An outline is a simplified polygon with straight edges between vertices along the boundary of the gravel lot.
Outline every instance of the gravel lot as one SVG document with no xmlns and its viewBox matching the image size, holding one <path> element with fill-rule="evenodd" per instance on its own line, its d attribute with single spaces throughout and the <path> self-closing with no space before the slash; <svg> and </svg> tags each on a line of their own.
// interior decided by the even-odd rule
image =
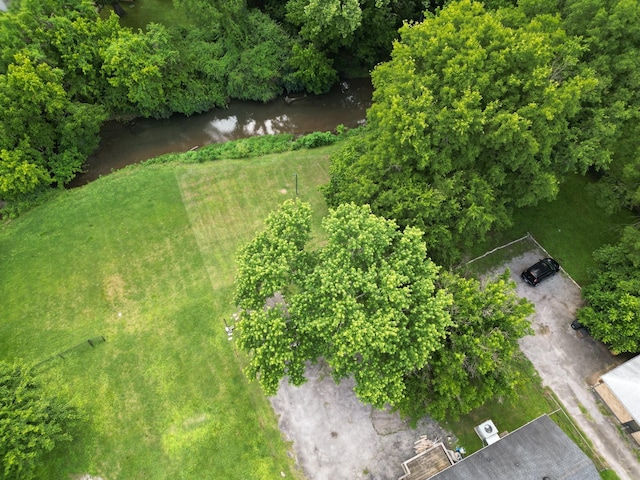
<svg viewBox="0 0 640 480">
<path fill-rule="evenodd" d="M 431 439 L 438 437 L 446 441 L 449 434 L 441 429 L 438 424 L 428 419 L 422 420 L 414 430 L 396 414 L 377 410 L 358 401 L 353 391 L 354 382 L 349 378 L 336 385 L 328 373 L 327 367 L 320 364 L 307 367 L 308 382 L 296 388 L 283 381 L 276 396 L 272 397 L 272 405 L 279 418 L 279 426 L 287 438 L 293 441 L 297 461 L 308 480 L 395 480 L 404 473 L 400 464 L 414 455 L 413 444 L 422 435 L 427 435 Z"/>
<path fill-rule="evenodd" d="M 353 381 L 345 380 L 336 386 L 323 365 L 310 365 L 307 371 L 308 382 L 299 388 L 283 382 L 272 403 L 284 435 L 293 442 L 297 462 L 308 480 L 394 480 L 403 474 L 400 463 L 413 456 L 413 443 L 421 434 L 446 440 L 449 435 L 434 422 L 425 418 L 414 431 L 396 415 L 375 410 L 357 400 L 353 392 Z M 601 375 L 627 359 L 611 355 L 607 349 L 582 331 L 573 331 L 569 325 L 581 303 L 580 289 L 563 271 L 533 289 L 519 278 L 519 273 L 545 255 L 541 250 L 533 250 L 510 261 L 495 272 L 509 268 L 516 283 L 518 294 L 531 300 L 537 306 L 532 321 L 536 335 L 521 339 L 521 348 L 537 369 L 544 383 L 553 390 L 598 452 L 623 480 L 640 480 L 640 463 L 633 453 L 633 441 L 619 432 L 613 417 L 603 415 L 591 387 Z"/>
</svg>

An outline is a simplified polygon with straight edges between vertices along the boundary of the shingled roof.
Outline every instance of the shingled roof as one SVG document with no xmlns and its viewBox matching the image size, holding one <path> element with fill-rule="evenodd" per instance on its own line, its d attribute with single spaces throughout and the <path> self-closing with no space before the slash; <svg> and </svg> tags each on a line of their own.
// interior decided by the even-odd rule
<svg viewBox="0 0 640 480">
<path fill-rule="evenodd" d="M 597 480 L 601 480 L 593 463 L 580 449 L 546 414 L 502 438 L 497 442 L 482 449 L 434 476 L 429 480 Z"/>
</svg>

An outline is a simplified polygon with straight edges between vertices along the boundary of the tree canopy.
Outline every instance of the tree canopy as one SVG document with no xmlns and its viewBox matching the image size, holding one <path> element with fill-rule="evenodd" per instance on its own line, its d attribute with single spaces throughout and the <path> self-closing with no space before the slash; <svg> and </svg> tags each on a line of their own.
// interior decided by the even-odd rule
<svg viewBox="0 0 640 480">
<path fill-rule="evenodd" d="M 583 289 L 583 296 L 587 302 L 587 306 L 579 310 L 577 316 L 581 323 L 588 328 L 592 336 L 610 346 L 616 353 L 640 351 L 640 229 L 636 226 L 630 226 L 625 229 L 620 242 L 616 245 L 608 245 L 594 252 L 598 268 L 593 271 L 594 281 Z"/>
<path fill-rule="evenodd" d="M 43 454 L 52 451 L 56 444 L 71 440 L 69 429 L 79 417 L 76 409 L 70 406 L 62 399 L 46 392 L 37 380 L 31 369 L 25 366 L 0 361 L 0 462 L 3 478 L 26 480 L 34 478 L 34 472 Z"/>
<path fill-rule="evenodd" d="M 256 237 L 239 255 L 239 271 L 236 301 L 241 309 L 238 340 L 241 347 L 253 353 L 248 374 L 257 378 L 268 394 L 274 394 L 280 381 L 286 374 L 294 384 L 302 383 L 306 361 L 322 358 L 330 365 L 336 380 L 353 374 L 356 379 L 356 392 L 361 399 L 378 406 L 397 402 L 404 394 L 403 375 L 422 366 L 440 343 L 449 320 L 447 308 L 451 300 L 446 293 L 437 289 L 434 282 L 439 269 L 427 258 L 420 232 L 411 229 L 401 232 L 394 223 L 372 215 L 368 208 L 346 204 L 331 212 L 323 223 L 328 235 L 327 244 L 312 253 L 303 250 L 309 229 L 309 206 L 288 201 L 267 220 L 267 229 Z"/>
<path fill-rule="evenodd" d="M 443 271 L 440 278 L 440 285 L 452 294 L 453 300 L 450 312 L 453 323 L 448 328 L 444 345 L 434 353 L 430 361 L 425 367 L 410 374 L 406 380 L 408 395 L 399 408 L 410 417 L 417 418 L 428 412 L 433 418 L 442 419 L 448 415 L 452 417 L 467 413 L 495 398 L 501 400 L 511 398 L 526 379 L 522 375 L 518 360 L 524 358 L 517 341 L 524 336 L 533 334 L 528 318 L 533 312 L 533 305 L 515 293 L 515 285 L 509 278 L 508 272 L 483 284 L 474 279 L 466 279 Z"/>
<path fill-rule="evenodd" d="M 602 139 L 594 148 L 595 153 L 611 159 L 611 167 L 604 170 L 598 186 L 602 204 L 610 211 L 640 206 L 639 174 L 640 170 L 640 74 L 640 5 L 635 0 L 570 0 L 563 7 L 564 22 L 569 33 L 583 36 L 587 47 L 581 58 L 583 64 L 594 71 L 599 81 L 597 95 L 587 103 L 579 117 L 580 126 L 587 138 L 592 137 Z M 585 145 L 593 143 L 587 139 Z"/>
<path fill-rule="evenodd" d="M 134 31 L 120 26 L 115 15 L 102 19 L 88 0 L 69 0 L 63 9 L 55 0 L 22 0 L 8 12 L 0 14 L 0 38 L 3 48 L 0 54 L 0 106 L 4 113 L 0 120 L 0 199 L 9 200 L 32 193 L 48 185 L 61 187 L 72 179 L 99 143 L 99 128 L 106 118 L 129 119 L 136 116 L 165 118 L 176 112 L 190 114 L 226 105 L 230 98 L 267 101 L 282 93 L 284 76 L 293 65 L 288 63 L 292 41 L 285 31 L 267 16 L 256 10 L 248 11 L 244 2 L 215 2 L 211 5 L 203 3 L 195 10 L 182 5 L 193 20 L 201 19 L 193 28 L 149 24 L 144 31 Z"/>
<path fill-rule="evenodd" d="M 56 159 L 39 160 L 38 155 L 48 156 L 51 148 L 35 145 L 33 138 L 4 142 L 0 178 L 5 200 L 48 184 L 60 186 L 71 179 L 96 142 L 95 125 L 105 118 L 128 119 L 137 116 L 166 117 L 174 113 L 191 114 L 226 105 L 231 98 L 268 101 L 285 91 L 326 92 L 341 76 L 363 75 L 388 57 L 399 28 L 406 21 L 391 60 L 375 70 L 376 99 L 369 118 L 372 134 L 334 158 L 334 174 L 328 198 L 334 206 L 345 200 L 371 204 L 373 210 L 406 226 L 412 218 L 425 235 L 432 256 L 447 264 L 456 257 L 458 248 L 476 240 L 490 228 L 508 224 L 510 209 L 553 197 L 565 171 L 583 171 L 592 166 L 603 171 L 602 199 L 611 208 L 627 207 L 637 200 L 639 82 L 637 73 L 640 43 L 639 8 L 635 0 L 572 0 L 564 2 L 493 0 L 481 3 L 410 0 L 395 3 L 387 0 L 174 0 L 180 19 L 172 25 L 149 24 L 137 31 L 122 27 L 116 15 L 98 15 L 90 0 L 66 0 L 63 9 L 56 0 L 21 0 L 0 16 L 0 77 L 25 69 L 24 58 L 41 74 L 49 67 L 45 90 L 54 106 L 80 133 L 76 136 L 55 130 L 44 143 L 57 144 Z M 18 91 L 1 99 L 3 110 L 33 119 L 34 111 Z"/>
<path fill-rule="evenodd" d="M 0 197 L 11 199 L 51 183 L 62 185 L 70 181 L 81 168 L 86 158 L 97 146 L 99 140 L 98 133 L 100 126 L 106 115 L 102 106 L 82 103 L 72 100 L 62 86 L 63 72 L 23 53 L 15 54 L 14 63 L 8 66 L 6 74 L 0 76 L 0 108 L 3 112 L 0 122 Z"/>
<path fill-rule="evenodd" d="M 326 236 L 320 247 L 310 250 L 310 207 L 304 203 L 289 201 L 268 217 L 265 229 L 239 252 L 235 300 L 240 311 L 237 327 L 239 346 L 251 355 L 246 372 L 250 378 L 256 378 L 267 394 L 275 394 L 283 377 L 296 385 L 303 383 L 306 362 L 327 361 L 335 380 L 353 376 L 357 397 L 379 408 L 389 404 L 406 410 L 407 414 L 417 413 L 411 399 L 422 405 L 429 399 L 427 410 L 434 413 L 467 411 L 493 395 L 506 394 L 517 384 L 511 358 L 519 338 L 529 332 L 526 318 L 531 312 L 531 306 L 513 295 L 513 285 L 502 278 L 481 290 L 476 283 L 440 273 L 440 268 L 428 258 L 422 232 L 415 228 L 400 229 L 394 222 L 372 214 L 369 207 L 344 204 L 331 211 L 322 223 Z M 464 368 L 453 377 L 460 382 L 460 388 L 471 387 L 477 392 L 462 395 L 447 377 L 462 363 Z M 450 391 L 438 391 L 442 384 L 450 385 Z M 426 376 L 431 379 L 427 383 L 416 380 Z"/>
<path fill-rule="evenodd" d="M 570 120 L 580 111 L 581 103 L 599 83 L 589 72 L 575 69 L 581 49 L 580 44 L 565 33 L 559 17 L 542 14 L 529 19 L 521 10 L 510 8 L 489 12 L 480 3 L 465 0 L 449 4 L 435 15 L 430 15 L 421 23 L 403 26 L 400 40 L 394 44 L 391 61 L 377 66 L 373 73 L 374 103 L 367 115 L 368 129 L 362 138 L 356 139 L 332 159 L 331 181 L 325 192 L 331 207 L 347 201 L 370 205 L 375 213 L 397 220 L 401 226 L 416 225 L 424 231 L 428 249 L 436 260 L 449 264 L 457 257 L 460 247 L 472 245 L 491 228 L 508 225 L 510 209 L 554 198 L 564 173 L 575 171 L 583 172 L 596 161 L 573 143 Z"/>
</svg>

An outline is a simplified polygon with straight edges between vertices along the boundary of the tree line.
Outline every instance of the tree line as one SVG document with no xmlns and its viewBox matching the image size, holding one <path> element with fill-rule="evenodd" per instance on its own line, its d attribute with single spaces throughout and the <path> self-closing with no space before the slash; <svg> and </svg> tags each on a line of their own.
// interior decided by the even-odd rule
<svg viewBox="0 0 640 480">
<path fill-rule="evenodd" d="M 0 200 L 14 200 L 51 186 L 63 187 L 80 171 L 88 155 L 98 147 L 100 125 L 108 118 L 125 120 L 140 116 L 162 118 L 178 113 L 189 115 L 227 105 L 231 99 L 268 101 L 285 92 L 325 93 L 342 75 L 366 72 L 387 56 L 402 20 L 418 18 L 423 14 L 420 1 L 395 2 L 388 0 L 311 1 L 173 0 L 174 7 L 186 20 L 170 25 L 151 23 L 143 30 L 134 31 L 121 26 L 115 13 L 103 19 L 90 0 L 13 0 L 8 13 L 0 13 L 0 108 L 4 112 L 0 124 Z"/>
<path fill-rule="evenodd" d="M 324 93 L 342 76 L 365 75 L 379 63 L 392 60 L 374 71 L 376 113 L 388 108 L 386 97 L 396 92 L 421 112 L 412 125 L 390 115 L 387 120 L 398 123 L 386 132 L 391 141 L 405 144 L 426 130 L 424 145 L 411 145 L 412 156 L 438 153 L 440 159 L 418 175 L 436 174 L 429 195 L 422 194 L 417 203 L 432 213 L 438 209 L 444 222 L 458 206 L 446 192 L 460 194 L 460 208 L 470 214 L 461 218 L 456 234 L 424 228 L 429 224 L 418 216 L 416 224 L 432 235 L 445 257 L 464 238 L 470 243 L 485 230 L 507 224 L 509 209 L 553 196 L 567 171 L 597 169 L 602 175 L 602 201 L 616 208 L 629 206 L 638 199 L 638 6 L 634 0 L 484 1 L 482 14 L 441 0 L 174 0 L 173 5 L 186 20 L 173 25 L 149 24 L 143 32 L 121 27 L 115 14 L 102 18 L 89 0 L 13 0 L 9 11 L 0 15 L 0 106 L 5 113 L 0 120 L 0 198 L 8 201 L 47 186 L 64 186 L 77 174 L 87 156 L 97 147 L 99 126 L 106 118 L 166 117 L 174 113 L 191 114 L 226 105 L 230 99 L 267 101 L 284 92 Z M 338 179 L 341 160 L 336 160 L 335 175 L 328 198 L 336 203 L 343 197 L 369 199 L 375 210 L 397 200 L 368 191 L 343 193 Z M 451 174 L 496 151 L 498 166 L 483 176 Z M 413 215 L 411 206 L 399 201 L 393 216 L 402 224 Z M 408 63 L 405 57 L 420 47 L 428 29 L 431 33 L 418 62 Z M 466 141 L 472 143 L 449 168 L 445 156 L 457 156 Z M 499 32 L 471 31 L 473 25 L 487 29 L 492 21 Z M 394 181 L 388 173 L 402 166 L 396 162 L 382 180 L 389 185 Z M 418 96 L 421 81 L 434 99 Z M 474 85 L 465 85 L 464 76 L 480 75 Z M 403 66 L 415 68 L 412 74 L 396 75 Z M 440 70 L 457 64 L 465 71 Z M 370 124 L 384 120 L 372 112 Z M 506 158 L 504 145 L 509 145 L 512 158 Z M 428 132 L 429 125 L 437 124 L 440 131 Z M 495 201 L 499 208 L 484 208 Z M 438 78 L 429 72 L 447 73 Z"/>
</svg>

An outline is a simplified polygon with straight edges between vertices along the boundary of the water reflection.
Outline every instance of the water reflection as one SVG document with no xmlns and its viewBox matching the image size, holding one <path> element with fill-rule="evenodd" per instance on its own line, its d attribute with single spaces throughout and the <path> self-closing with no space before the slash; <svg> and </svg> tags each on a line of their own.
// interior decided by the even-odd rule
<svg viewBox="0 0 640 480">
<path fill-rule="evenodd" d="M 369 79 L 350 80 L 348 85 L 338 86 L 326 95 L 283 98 L 265 104 L 238 101 L 231 104 L 228 109 L 217 110 L 189 117 L 177 115 L 165 120 L 139 119 L 132 125 L 124 125 L 113 122 L 106 123 L 101 131 L 101 142 L 98 151 L 87 161 L 87 172 L 77 177 L 70 186 L 79 186 L 124 166 L 166 153 L 185 151 L 211 143 L 217 143 L 259 135 L 283 133 L 303 134 L 318 131 L 330 131 L 340 124 L 353 128 L 365 122 L 366 110 L 371 105 L 372 87 Z"/>
<path fill-rule="evenodd" d="M 211 120 L 208 124 L 205 130 L 210 139 L 210 143 L 220 143 L 233 139 L 233 134 L 237 128 L 238 124 L 238 120 L 237 116 L 233 115 L 225 118 Z"/>
</svg>

